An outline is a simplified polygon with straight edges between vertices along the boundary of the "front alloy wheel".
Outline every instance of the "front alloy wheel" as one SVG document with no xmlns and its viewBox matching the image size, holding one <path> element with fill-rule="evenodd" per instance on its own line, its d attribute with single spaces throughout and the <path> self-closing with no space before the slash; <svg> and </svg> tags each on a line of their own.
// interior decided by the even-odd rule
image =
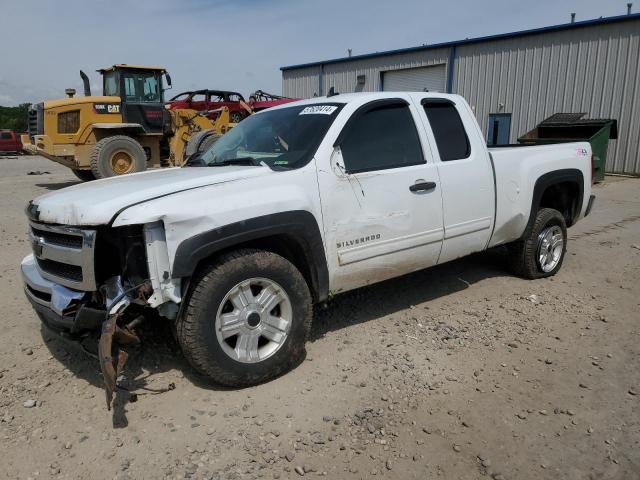
<svg viewBox="0 0 640 480">
<path fill-rule="evenodd" d="M 216 317 L 215 329 L 218 341 L 223 350 L 230 358 L 243 363 L 253 363 L 263 361 L 275 354 L 284 344 L 291 328 L 292 320 L 292 306 L 289 297 L 282 287 L 275 282 L 265 278 L 251 278 L 236 285 L 228 292 L 222 301 Z"/>
<path fill-rule="evenodd" d="M 177 338 L 188 361 L 200 372 L 220 384 L 237 387 L 255 385 L 275 377 L 296 365 L 303 357 L 312 319 L 312 303 L 309 288 L 303 275 L 291 262 L 276 253 L 252 249 L 244 249 L 222 255 L 210 264 L 202 266 L 192 282 L 189 294 L 185 300 L 185 307 L 176 324 Z"/>
</svg>

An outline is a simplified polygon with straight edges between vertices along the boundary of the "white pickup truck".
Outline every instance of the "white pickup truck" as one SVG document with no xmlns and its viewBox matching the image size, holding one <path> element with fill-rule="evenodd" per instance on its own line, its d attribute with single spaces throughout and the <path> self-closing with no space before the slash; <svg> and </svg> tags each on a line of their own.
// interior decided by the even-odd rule
<svg viewBox="0 0 640 480">
<path fill-rule="evenodd" d="M 312 305 L 335 294 L 436 265 L 500 245 L 506 245 L 515 273 L 531 279 L 553 275 L 560 269 L 566 249 L 567 229 L 589 213 L 593 203 L 591 150 L 588 142 L 488 149 L 469 105 L 461 96 L 432 93 L 384 93 L 339 94 L 297 102 L 261 112 L 248 118 L 207 149 L 192 156 L 186 166 L 94 181 L 41 196 L 27 205 L 33 252 L 21 262 L 26 294 L 44 324 L 71 337 L 101 330 L 119 342 L 134 337 L 132 322 L 151 308 L 175 322 L 177 337 L 187 359 L 201 373 L 222 384 L 240 386 L 260 383 L 292 367 L 302 354 L 312 321 Z M 118 373 L 109 337 L 102 353 Z"/>
</svg>

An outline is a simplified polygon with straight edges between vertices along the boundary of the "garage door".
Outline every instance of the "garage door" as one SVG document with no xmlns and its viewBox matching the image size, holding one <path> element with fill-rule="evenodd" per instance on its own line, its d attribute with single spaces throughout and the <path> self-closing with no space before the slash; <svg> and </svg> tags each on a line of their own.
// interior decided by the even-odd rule
<svg viewBox="0 0 640 480">
<path fill-rule="evenodd" d="M 432 66 L 406 69 L 383 72 L 383 91 L 424 91 L 424 90 L 441 92 L 445 92 L 445 83 L 446 69 L 444 64 Z"/>
</svg>

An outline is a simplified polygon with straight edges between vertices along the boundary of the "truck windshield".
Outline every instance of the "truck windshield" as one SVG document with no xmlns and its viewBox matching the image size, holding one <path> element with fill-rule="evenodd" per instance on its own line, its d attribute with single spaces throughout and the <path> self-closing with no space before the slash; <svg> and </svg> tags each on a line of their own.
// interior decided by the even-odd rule
<svg viewBox="0 0 640 480">
<path fill-rule="evenodd" d="M 342 108 L 342 104 L 334 103 L 311 104 L 301 105 L 285 108 L 265 111 L 248 117 L 231 130 L 206 151 L 194 158 L 189 159 L 187 165 L 216 166 L 232 163 L 247 162 L 254 164 L 264 163 L 274 170 L 284 170 L 300 168 L 308 163 L 328 129 Z"/>
</svg>

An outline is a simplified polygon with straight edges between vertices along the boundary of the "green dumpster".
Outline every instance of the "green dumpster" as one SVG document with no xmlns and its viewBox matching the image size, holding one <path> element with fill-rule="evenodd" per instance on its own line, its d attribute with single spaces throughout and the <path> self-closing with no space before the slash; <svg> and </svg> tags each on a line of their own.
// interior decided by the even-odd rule
<svg viewBox="0 0 640 480">
<path fill-rule="evenodd" d="M 604 181 L 605 168 L 609 139 L 617 139 L 617 121 L 613 119 L 582 119 L 587 113 L 556 113 L 538 124 L 534 129 L 519 137 L 518 142 L 525 144 L 539 144 L 562 143 L 578 141 L 588 141 L 591 146 L 594 158 L 595 174 L 595 181 Z"/>
</svg>

